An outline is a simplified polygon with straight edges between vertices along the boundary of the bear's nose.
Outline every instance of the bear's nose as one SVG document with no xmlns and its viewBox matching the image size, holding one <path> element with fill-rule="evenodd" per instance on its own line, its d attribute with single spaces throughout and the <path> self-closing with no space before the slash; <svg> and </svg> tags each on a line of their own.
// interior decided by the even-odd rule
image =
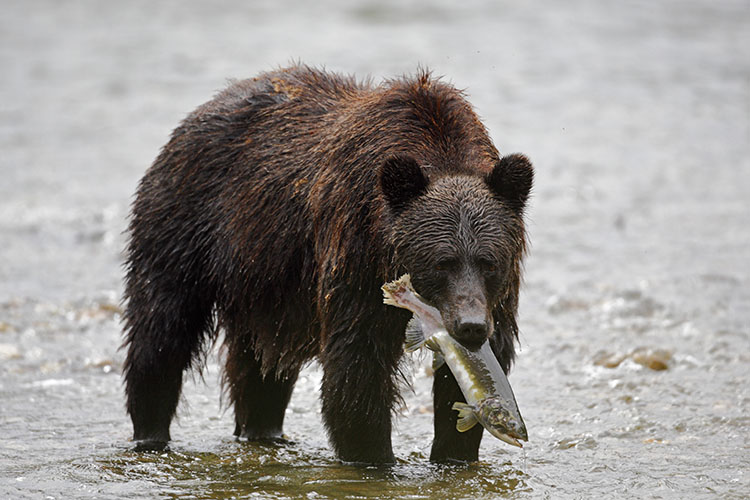
<svg viewBox="0 0 750 500">
<path fill-rule="evenodd" d="M 481 346 L 487 338 L 488 330 L 487 326 L 485 322 L 467 321 L 458 324 L 455 330 L 455 339 L 468 348 L 472 348 L 473 349 Z"/>
</svg>

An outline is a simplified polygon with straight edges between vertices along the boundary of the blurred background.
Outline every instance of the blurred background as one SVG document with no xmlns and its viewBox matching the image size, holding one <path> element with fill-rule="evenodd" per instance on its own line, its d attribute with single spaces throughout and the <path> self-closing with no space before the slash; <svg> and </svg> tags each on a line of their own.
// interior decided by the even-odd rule
<svg viewBox="0 0 750 500">
<path fill-rule="evenodd" d="M 84 1 L 4 0 L 0 17 L 0 469 L 0 498 L 120 498 L 129 496 L 215 498 L 459 498 L 536 497 L 745 498 L 750 495 L 747 368 L 750 364 L 750 146 L 750 5 L 746 0 L 700 1 L 388 1 L 310 2 Z M 188 378 L 170 455 L 140 455 L 129 452 L 130 422 L 124 411 L 121 381 L 121 264 L 129 206 L 138 181 L 180 120 L 233 79 L 247 78 L 294 61 L 374 80 L 414 72 L 420 64 L 466 92 L 502 153 L 524 152 L 536 166 L 536 180 L 527 220 L 531 242 L 519 320 L 522 332 L 519 356 L 510 378 L 531 437 L 523 451 L 485 437 L 478 465 L 435 467 L 427 461 L 432 433 L 429 360 L 416 358 L 406 407 L 399 410 L 393 438 L 399 465 L 381 470 L 341 466 L 329 450 L 318 412 L 319 369 L 314 363 L 304 371 L 290 406 L 286 431 L 295 444 L 274 448 L 233 442 L 232 410 L 220 403 L 220 352 L 215 348 L 202 377 Z"/>
</svg>

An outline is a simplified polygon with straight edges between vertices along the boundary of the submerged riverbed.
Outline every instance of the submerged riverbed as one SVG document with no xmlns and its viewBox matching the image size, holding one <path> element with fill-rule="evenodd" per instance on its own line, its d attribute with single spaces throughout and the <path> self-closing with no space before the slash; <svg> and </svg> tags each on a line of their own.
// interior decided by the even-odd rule
<svg viewBox="0 0 750 500">
<path fill-rule="evenodd" d="M 445 1 L 423 6 L 400 2 L 299 3 L 95 2 L 5 2 L 0 28 L 0 304 L 0 498 L 628 498 L 747 498 L 750 494 L 748 367 L 750 363 L 750 146 L 750 7 L 743 1 L 579 2 L 487 2 L 470 7 Z M 188 376 L 169 454 L 136 454 L 130 450 L 130 423 L 123 408 L 120 310 L 122 250 L 129 202 L 139 179 L 180 119 L 222 87 L 226 78 L 245 78 L 293 59 L 375 79 L 414 71 L 420 62 L 466 90 L 502 153 L 525 152 L 536 165 L 536 183 L 528 215 L 531 244 L 520 308 L 521 346 L 510 380 L 529 431 L 529 442 L 521 451 L 485 435 L 478 464 L 439 466 L 428 463 L 432 429 L 429 359 L 416 355 L 393 434 L 397 465 L 369 469 L 340 464 L 329 449 L 319 413 L 320 368 L 312 363 L 301 375 L 285 419 L 289 444 L 272 446 L 234 442 L 232 412 L 221 399 L 219 346 L 210 353 L 203 375 Z"/>
</svg>

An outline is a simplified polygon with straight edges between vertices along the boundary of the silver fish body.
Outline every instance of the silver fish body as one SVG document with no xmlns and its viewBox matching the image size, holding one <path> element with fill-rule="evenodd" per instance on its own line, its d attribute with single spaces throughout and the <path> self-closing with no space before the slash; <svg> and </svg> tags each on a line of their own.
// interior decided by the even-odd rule
<svg viewBox="0 0 750 500">
<path fill-rule="evenodd" d="M 425 302 L 413 289 L 408 274 L 383 286 L 384 303 L 410 310 L 415 314 L 407 329 L 405 351 L 411 352 L 425 346 L 433 351 L 436 365 L 446 363 L 453 374 L 467 402 L 455 402 L 452 408 L 460 413 L 456 428 L 462 433 L 479 423 L 494 436 L 511 445 L 523 447 L 519 440 L 528 440 L 527 432 L 508 379 L 487 341 L 477 350 L 469 350 L 449 335 L 443 324 L 439 311 Z"/>
</svg>

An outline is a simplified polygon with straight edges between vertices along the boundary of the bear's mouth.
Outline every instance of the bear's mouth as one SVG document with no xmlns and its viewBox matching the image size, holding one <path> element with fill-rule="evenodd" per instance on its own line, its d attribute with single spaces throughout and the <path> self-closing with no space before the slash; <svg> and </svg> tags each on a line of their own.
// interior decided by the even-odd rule
<svg viewBox="0 0 750 500">
<path fill-rule="evenodd" d="M 441 311 L 441 316 L 446 329 L 451 337 L 468 349 L 473 351 L 478 349 L 488 340 L 491 335 L 493 330 L 489 312 L 483 307 L 472 307 L 470 308 L 457 308 L 458 310 Z"/>
</svg>

